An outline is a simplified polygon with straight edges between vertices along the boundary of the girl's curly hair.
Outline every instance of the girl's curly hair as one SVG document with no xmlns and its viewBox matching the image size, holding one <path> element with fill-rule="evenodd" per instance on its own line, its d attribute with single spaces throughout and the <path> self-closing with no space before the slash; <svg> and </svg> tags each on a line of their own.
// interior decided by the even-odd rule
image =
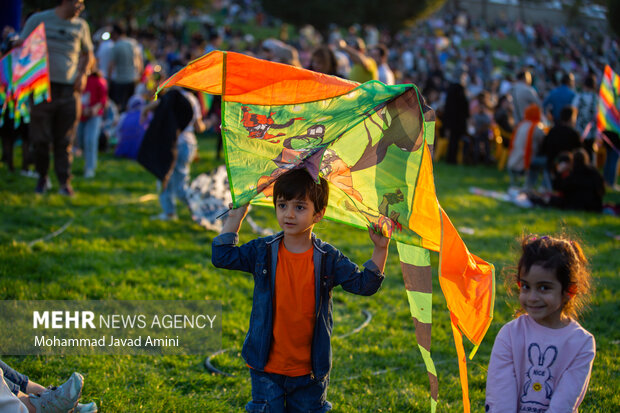
<svg viewBox="0 0 620 413">
<path fill-rule="evenodd" d="M 591 275 L 588 269 L 588 262 L 579 243 L 564 236 L 553 237 L 549 236 L 527 235 L 521 239 L 521 255 L 516 270 L 507 278 L 507 289 L 513 296 L 519 283 L 521 275 L 527 273 L 533 265 L 539 265 L 548 270 L 554 270 L 558 280 L 562 287 L 562 292 L 567 294 L 570 298 L 561 311 L 563 315 L 577 319 L 589 302 L 591 290 Z M 519 309 L 518 314 L 523 313 L 523 309 Z"/>
</svg>

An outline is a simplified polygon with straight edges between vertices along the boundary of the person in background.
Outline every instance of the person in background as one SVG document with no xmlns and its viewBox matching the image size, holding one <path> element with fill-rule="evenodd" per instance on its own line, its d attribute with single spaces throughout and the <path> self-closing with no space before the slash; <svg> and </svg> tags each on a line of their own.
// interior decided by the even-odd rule
<svg viewBox="0 0 620 413">
<path fill-rule="evenodd" d="M 595 161 L 594 155 L 595 153 L 595 143 L 597 132 L 596 119 L 598 111 L 598 95 L 596 91 L 596 78 L 594 74 L 590 74 L 584 79 L 583 90 L 575 96 L 571 104 L 577 110 L 577 115 L 575 128 L 581 136 L 583 146 L 588 152 L 591 162 Z"/>
<path fill-rule="evenodd" d="M 512 101 L 514 110 L 514 120 L 516 125 L 524 119 L 525 110 L 529 105 L 534 104 L 541 106 L 540 99 L 535 89 L 531 86 L 532 82 L 532 78 L 531 73 L 527 70 L 522 70 L 517 75 L 516 81 L 511 90 Z"/>
<path fill-rule="evenodd" d="M 187 125 L 178 135 L 176 142 L 176 146 L 177 156 L 170 176 L 165 186 L 160 193 L 159 199 L 163 212 L 150 218 L 154 220 L 171 221 L 178 219 L 176 212 L 176 198 L 180 199 L 182 202 L 187 203 L 187 194 L 191 163 L 196 155 L 197 149 L 197 143 L 195 132 L 202 133 L 205 129 L 205 125 L 202 118 L 202 112 L 197 98 L 191 91 L 179 88 L 172 88 L 177 91 L 190 103 L 191 119 Z M 149 112 L 156 108 L 159 102 L 163 99 L 159 99 L 145 106 L 142 110 L 140 122 L 145 123 Z"/>
<path fill-rule="evenodd" d="M 95 63 L 87 80 L 86 86 L 82 96 L 82 116 L 79 124 L 77 133 L 78 141 L 82 143 L 83 147 L 83 155 L 85 160 L 84 177 L 91 178 L 95 176 L 95 171 L 97 166 L 97 162 L 99 143 L 99 138 L 101 131 L 102 118 L 107 101 L 107 94 L 108 90 L 106 81 Z"/>
<path fill-rule="evenodd" d="M 604 179 L 607 187 L 613 190 L 620 191 L 620 187 L 616 183 L 618 172 L 618 161 L 620 157 L 620 137 L 618 133 L 606 129 L 603 133 L 606 138 L 603 140 L 606 151 L 606 156 L 603 169 Z"/>
<path fill-rule="evenodd" d="M 524 120 L 519 123 L 516 128 L 512 140 L 507 162 L 507 169 L 509 174 L 512 187 L 521 187 L 518 182 L 520 176 L 526 175 L 526 189 L 532 189 L 533 185 L 530 175 L 530 168 L 532 161 L 538 152 L 545 135 L 540 126 L 540 122 L 542 116 L 540 108 L 535 104 L 531 104 L 526 110 L 524 116 Z"/>
<path fill-rule="evenodd" d="M 378 80 L 378 69 L 375 60 L 366 54 L 366 48 L 363 40 L 359 37 L 355 37 L 350 44 L 341 39 L 339 42 L 339 51 L 347 54 L 352 64 L 348 79 L 361 83 L 372 80 Z"/>
<path fill-rule="evenodd" d="M 110 78 L 108 71 L 109 66 L 112 56 L 112 52 L 114 44 L 114 41 L 111 37 L 105 40 L 102 39 L 98 45 L 97 44 L 95 55 L 98 62 L 98 66 L 100 71 L 108 83 Z"/>
<path fill-rule="evenodd" d="M 45 30 L 48 46 L 48 57 L 52 99 L 33 106 L 31 112 L 30 138 L 32 142 L 36 169 L 39 176 L 35 191 L 41 195 L 49 189 L 48 174 L 50 144 L 53 148 L 55 170 L 60 186 L 59 193 L 68 196 L 73 196 L 74 192 L 71 184 L 72 146 L 75 136 L 76 127 L 81 113 L 81 101 L 80 96 L 86 85 L 87 77 L 94 59 L 90 31 L 87 22 L 79 17 L 85 6 L 83 0 L 60 0 L 55 8 L 33 14 L 25 23 L 20 38 L 25 39 L 41 22 L 45 23 Z"/>
<path fill-rule="evenodd" d="M 500 134 L 502 141 L 498 161 L 498 170 L 503 170 L 507 160 L 513 132 L 515 127 L 512 103 L 512 98 L 510 94 L 507 94 L 500 97 L 497 104 L 494 115 L 494 120 L 499 129 Z"/>
<path fill-rule="evenodd" d="M 209 30 L 208 37 L 208 41 L 204 49 L 204 54 L 207 54 L 220 48 L 222 41 L 222 39 L 219 33 L 216 29 L 212 28 Z"/>
<path fill-rule="evenodd" d="M 546 158 L 548 172 L 553 173 L 555 159 L 558 154 L 565 151 L 572 151 L 577 148 L 581 147 L 581 140 L 579 134 L 575 129 L 576 112 L 573 107 L 567 106 L 562 109 L 560 115 L 559 122 L 550 129 L 542 144 L 541 152 Z"/>
<path fill-rule="evenodd" d="M 395 85 L 395 79 L 394 74 L 388 64 L 388 54 L 389 52 L 386 46 L 382 44 L 378 44 L 371 49 L 370 55 L 378 64 L 378 80 L 387 85 Z"/>
<path fill-rule="evenodd" d="M 567 106 L 571 105 L 575 96 L 574 87 L 575 81 L 572 73 L 564 73 L 562 76 L 560 85 L 549 92 L 549 94 L 543 102 L 543 106 L 544 112 L 547 116 L 552 118 L 555 126 L 561 122 L 560 115 L 561 111 Z"/>
<path fill-rule="evenodd" d="M 472 138 L 472 150 L 473 162 L 476 163 L 481 162 L 488 163 L 492 162 L 492 159 L 490 151 L 490 138 L 492 118 L 491 110 L 490 97 L 488 92 L 483 90 L 483 91 L 479 93 L 476 99 L 478 102 L 476 113 L 472 116 L 472 120 L 474 131 Z"/>
<path fill-rule="evenodd" d="M 110 61 L 107 72 L 110 79 L 109 86 L 109 93 L 110 97 L 117 105 L 120 112 L 124 112 L 126 107 L 127 102 L 134 93 L 136 85 L 140 78 L 143 68 L 143 61 L 140 49 L 137 43 L 134 39 L 127 36 L 124 28 L 119 25 L 114 25 L 111 35 L 114 41 L 114 45 L 112 49 Z"/>
<path fill-rule="evenodd" d="M 119 157 L 123 157 L 131 159 L 137 159 L 138 152 L 148 125 L 149 119 L 144 119 L 144 122 L 141 122 L 141 112 L 145 102 L 143 98 L 139 95 L 134 95 L 129 100 L 127 106 L 127 111 L 121 115 L 116 128 L 115 134 L 118 138 L 118 143 L 115 150 L 115 156 Z"/>
<path fill-rule="evenodd" d="M 324 45 L 317 48 L 312 52 L 311 57 L 310 63 L 309 70 L 311 70 L 329 75 L 338 76 L 338 64 L 334 53 L 328 46 L 324 46 Z"/>
<path fill-rule="evenodd" d="M 302 67 L 299 58 L 299 54 L 296 48 L 276 39 L 270 38 L 263 41 L 262 46 L 262 57 L 267 60 L 280 63 L 287 64 L 297 67 Z"/>
<path fill-rule="evenodd" d="M 457 164 L 457 157 L 459 150 L 459 145 L 467 133 L 467 123 L 470 116 L 469 109 L 469 102 L 465 92 L 465 87 L 467 80 L 467 71 L 465 67 L 455 69 L 452 81 L 449 85 L 446 94 L 444 110 L 444 126 L 448 134 L 449 141 L 448 144 L 447 162 L 453 164 Z"/>
<path fill-rule="evenodd" d="M 47 388 L 29 379 L 29 377 L 15 370 L 0 359 L 0 411 L 8 413 L 65 413 L 69 411 L 76 413 L 96 413 L 98 409 L 96 403 L 92 402 L 85 404 L 78 403 L 85 380 L 81 374 L 74 372 L 66 382 L 59 386 L 51 386 Z"/>
<path fill-rule="evenodd" d="M 601 212 L 603 208 L 603 199 L 605 192 L 605 186 L 603 178 L 599 171 L 590 164 L 588 152 L 583 148 L 578 148 L 572 152 L 572 168 L 566 177 L 556 179 L 555 184 L 555 189 L 560 193 L 561 199 L 561 204 L 556 206 L 566 209 L 591 211 L 592 212 Z"/>
</svg>

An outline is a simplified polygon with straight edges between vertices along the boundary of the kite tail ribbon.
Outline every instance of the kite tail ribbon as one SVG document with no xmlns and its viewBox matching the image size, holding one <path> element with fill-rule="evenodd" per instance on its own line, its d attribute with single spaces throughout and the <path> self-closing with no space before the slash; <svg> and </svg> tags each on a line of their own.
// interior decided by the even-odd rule
<svg viewBox="0 0 620 413">
<path fill-rule="evenodd" d="M 431 401 L 431 413 L 435 412 L 438 399 L 438 381 L 435 366 L 431 356 L 432 307 L 432 278 L 430 262 L 430 254 L 428 250 L 420 247 L 401 243 L 397 243 L 404 281 L 412 317 L 415 327 L 416 340 L 427 370 L 429 381 Z"/>
<path fill-rule="evenodd" d="M 457 326 L 458 322 L 453 313 L 450 313 L 452 330 L 458 359 L 459 373 L 462 390 L 463 409 L 464 413 L 470 413 L 470 405 L 468 389 L 467 363 L 462 338 L 462 334 Z"/>
<path fill-rule="evenodd" d="M 494 303 L 495 270 L 493 266 L 469 252 L 444 210 L 440 207 L 441 215 L 442 236 L 440 254 L 439 281 L 450 311 L 452 329 L 457 353 L 463 398 L 464 413 L 470 413 L 466 359 L 462 338 L 464 334 L 475 346 L 470 356 L 473 357 L 485 334 L 491 322 Z M 445 259 L 443 254 L 449 251 L 451 259 Z"/>
</svg>

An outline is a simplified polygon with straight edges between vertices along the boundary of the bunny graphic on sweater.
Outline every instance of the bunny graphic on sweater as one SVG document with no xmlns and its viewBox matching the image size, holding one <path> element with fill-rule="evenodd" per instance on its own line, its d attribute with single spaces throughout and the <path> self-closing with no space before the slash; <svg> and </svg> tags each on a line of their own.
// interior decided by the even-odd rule
<svg viewBox="0 0 620 413">
<path fill-rule="evenodd" d="M 528 356 L 530 364 L 529 368 L 526 374 L 527 380 L 524 385 L 523 392 L 521 399 L 521 404 L 533 404 L 547 407 L 549 405 L 554 388 L 550 367 L 555 362 L 558 352 L 556 346 L 548 346 L 542 354 L 538 343 L 531 343 L 528 349 Z"/>
</svg>

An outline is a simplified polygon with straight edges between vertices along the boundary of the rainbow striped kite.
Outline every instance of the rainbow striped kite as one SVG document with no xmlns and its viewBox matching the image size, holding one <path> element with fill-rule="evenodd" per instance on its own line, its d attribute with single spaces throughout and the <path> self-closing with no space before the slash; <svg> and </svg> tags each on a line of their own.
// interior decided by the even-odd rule
<svg viewBox="0 0 620 413">
<path fill-rule="evenodd" d="M 48 57 L 44 23 L 41 23 L 25 40 L 21 46 L 14 49 L 2 59 L 0 66 L 0 105 L 1 109 L 0 126 L 5 112 L 8 108 L 9 116 L 13 120 L 15 129 L 19 126 L 23 118 L 26 123 L 30 122 L 29 107 L 29 100 L 31 96 L 35 105 L 45 100 L 50 101 L 50 87 Z"/>
<path fill-rule="evenodd" d="M 605 68 L 604 74 L 600 88 L 597 121 L 597 127 L 599 131 L 609 130 L 620 134 L 620 78 L 608 64 Z"/>
<path fill-rule="evenodd" d="M 431 153 L 434 137 L 434 112 L 426 106 L 415 85 L 388 86 L 376 81 L 360 84 L 339 78 L 229 52 L 214 51 L 194 61 L 166 81 L 159 89 L 176 85 L 222 96 L 222 128 L 227 167 L 234 207 L 249 203 L 272 206 L 272 187 L 277 177 L 289 170 L 304 167 L 315 176 L 322 175 L 330 184 L 330 198 L 325 217 L 360 229 L 376 223 L 386 236 L 391 236 L 397 243 L 411 313 L 416 329 L 416 336 L 429 376 L 431 397 L 430 410 L 435 411 L 438 398 L 438 382 L 434 364 L 430 356 L 432 288 L 429 250 L 440 252 L 439 279 L 450 311 L 459 364 L 465 411 L 469 411 L 467 375 L 462 333 L 478 346 L 491 323 L 494 301 L 494 267 L 469 252 L 436 198 Z"/>
</svg>

